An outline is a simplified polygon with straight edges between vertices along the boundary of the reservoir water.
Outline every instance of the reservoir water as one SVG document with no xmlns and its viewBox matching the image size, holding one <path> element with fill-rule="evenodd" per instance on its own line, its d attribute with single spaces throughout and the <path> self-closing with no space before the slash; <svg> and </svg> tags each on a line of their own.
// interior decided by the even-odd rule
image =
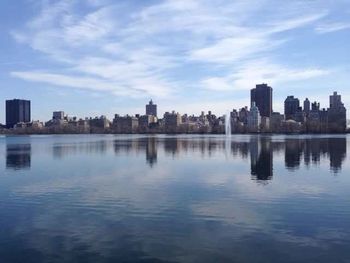
<svg viewBox="0 0 350 263">
<path fill-rule="evenodd" d="M 201 135 L 158 136 L 124 135 L 52 135 L 46 136 L 1 136 L 0 142 L 0 262 L 182 262 L 350 262 L 350 160 L 346 150 L 350 148 L 350 137 L 345 135 L 293 136 L 234 135 L 230 137 Z"/>
</svg>

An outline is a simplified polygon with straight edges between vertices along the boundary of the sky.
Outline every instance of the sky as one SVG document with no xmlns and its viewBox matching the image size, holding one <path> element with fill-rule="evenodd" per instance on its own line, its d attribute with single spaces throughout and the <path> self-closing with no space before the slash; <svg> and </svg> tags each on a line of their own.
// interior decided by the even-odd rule
<svg viewBox="0 0 350 263">
<path fill-rule="evenodd" d="M 294 95 L 303 100 L 307 97 L 312 101 L 320 101 L 322 107 L 328 107 L 330 94 L 337 91 L 341 94 L 346 107 L 350 106 L 350 89 L 348 80 L 350 67 L 350 0 L 161 0 L 0 0 L 0 109 L 0 123 L 5 121 L 5 100 L 16 98 L 32 100 L 32 119 L 46 121 L 50 119 L 53 111 L 63 110 L 70 116 L 85 117 L 105 115 L 112 120 L 114 114 L 144 114 L 144 106 L 151 98 L 156 103 L 160 114 L 169 111 L 199 115 L 201 111 L 211 110 L 218 116 L 234 108 L 249 106 L 250 91 L 257 83 L 268 83 L 273 89 L 274 111 L 283 111 L 283 102 L 288 95 Z"/>
</svg>

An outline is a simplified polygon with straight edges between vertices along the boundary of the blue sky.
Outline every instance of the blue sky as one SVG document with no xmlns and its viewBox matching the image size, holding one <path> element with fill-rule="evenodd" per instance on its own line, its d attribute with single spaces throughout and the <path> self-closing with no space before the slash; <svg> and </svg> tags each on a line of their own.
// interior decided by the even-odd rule
<svg viewBox="0 0 350 263">
<path fill-rule="evenodd" d="M 328 97 L 335 89 L 341 93 L 346 106 L 350 105 L 349 71 L 350 51 L 350 0 L 295 0 L 291 1 L 269 0 L 121 0 L 117 1 L 107 0 L 0 0 L 0 82 L 0 107 L 4 109 L 4 99 L 23 98 L 32 100 L 32 119 L 49 120 L 54 110 L 63 110 L 71 116 L 84 117 L 104 114 L 111 118 L 113 114 L 144 113 L 144 106 L 151 97 L 158 104 L 159 112 L 175 110 L 184 113 L 199 114 L 201 110 L 211 110 L 220 115 L 231 109 L 249 105 L 249 91 L 257 83 L 266 82 L 274 88 L 274 111 L 283 111 L 283 101 L 287 95 L 295 95 L 301 99 L 308 97 L 313 101 L 318 99 L 323 107 L 328 107 Z M 0 122 L 4 122 L 5 112 L 1 111 Z"/>
</svg>

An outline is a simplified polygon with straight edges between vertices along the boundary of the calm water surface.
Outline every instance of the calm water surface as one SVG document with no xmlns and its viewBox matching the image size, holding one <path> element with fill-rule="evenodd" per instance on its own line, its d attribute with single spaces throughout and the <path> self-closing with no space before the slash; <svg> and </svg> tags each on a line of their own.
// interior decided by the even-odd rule
<svg viewBox="0 0 350 263">
<path fill-rule="evenodd" d="M 350 145 L 349 136 L 233 136 L 229 140 L 222 136 L 124 136 L 102 135 L 66 136 L 42 136 L 0 137 L 0 262 L 238 262 L 350 262 L 350 160 L 346 150 Z"/>
</svg>

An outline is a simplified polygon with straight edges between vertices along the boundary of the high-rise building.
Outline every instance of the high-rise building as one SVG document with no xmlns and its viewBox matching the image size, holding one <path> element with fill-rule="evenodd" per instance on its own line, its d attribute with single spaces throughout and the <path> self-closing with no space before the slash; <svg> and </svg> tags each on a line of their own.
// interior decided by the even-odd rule
<svg viewBox="0 0 350 263">
<path fill-rule="evenodd" d="M 330 108 L 340 108 L 344 107 L 344 105 L 341 100 L 341 95 L 338 95 L 337 92 L 334 92 L 333 95 L 330 96 Z"/>
<path fill-rule="evenodd" d="M 294 96 L 288 96 L 284 103 L 284 107 L 285 119 L 287 120 L 294 119 L 295 114 L 298 110 L 300 106 L 300 102 L 298 98 L 294 98 Z"/>
<path fill-rule="evenodd" d="M 314 111 L 319 111 L 320 109 L 320 103 L 316 101 L 312 103 L 311 106 L 311 110 Z"/>
<path fill-rule="evenodd" d="M 13 128 L 16 124 L 21 122 L 26 123 L 31 121 L 31 105 L 29 100 L 26 100 L 15 99 L 11 100 L 6 100 L 6 127 L 9 128 Z"/>
<path fill-rule="evenodd" d="M 307 98 L 304 100 L 304 112 L 307 114 L 310 112 L 311 106 L 310 100 Z"/>
<path fill-rule="evenodd" d="M 328 120 L 327 118 L 328 124 L 328 130 L 331 132 L 345 132 L 346 130 L 347 125 L 346 114 L 346 109 L 341 99 L 341 95 L 338 95 L 336 91 L 330 97 L 330 106 L 328 110 Z"/>
<path fill-rule="evenodd" d="M 146 115 L 151 115 L 157 117 L 157 105 L 152 102 L 154 101 L 150 100 L 149 104 L 146 105 Z"/>
<path fill-rule="evenodd" d="M 258 108 L 255 104 L 255 102 L 253 102 L 250 110 L 248 114 L 247 122 L 248 130 L 251 132 L 259 132 L 260 128 L 261 120 L 261 116 Z"/>
<path fill-rule="evenodd" d="M 266 84 L 260 84 L 256 85 L 256 88 L 251 90 L 251 106 L 254 101 L 256 103 L 255 104 L 258 108 L 261 116 L 264 117 L 271 117 L 272 113 L 272 103 L 273 98 L 272 97 L 273 89 L 269 86 Z"/>
<path fill-rule="evenodd" d="M 248 112 L 249 112 L 248 108 L 246 107 L 242 108 L 241 108 L 238 114 L 239 116 L 239 121 L 243 123 L 245 125 L 247 125 Z"/>
</svg>

